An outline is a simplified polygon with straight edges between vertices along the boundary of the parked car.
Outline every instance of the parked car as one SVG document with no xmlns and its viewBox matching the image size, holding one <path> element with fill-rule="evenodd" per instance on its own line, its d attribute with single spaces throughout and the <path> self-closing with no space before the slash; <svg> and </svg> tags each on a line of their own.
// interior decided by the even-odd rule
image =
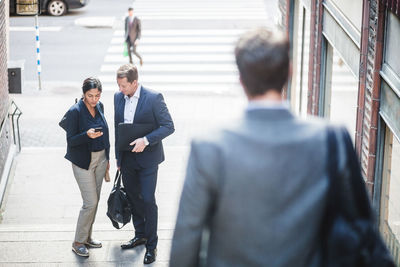
<svg viewBox="0 0 400 267">
<path fill-rule="evenodd" d="M 75 9 L 83 7 L 88 4 L 89 0 L 42 0 L 38 2 L 40 3 L 40 9 L 41 13 L 47 12 L 49 14 L 53 16 L 61 16 L 67 13 L 69 9 Z M 18 14 L 17 11 L 17 0 L 10 0 L 10 14 Z M 24 2 L 24 6 L 25 4 L 30 1 L 23 1 L 19 0 L 18 2 Z M 35 2 L 37 1 L 33 1 L 31 2 Z"/>
</svg>

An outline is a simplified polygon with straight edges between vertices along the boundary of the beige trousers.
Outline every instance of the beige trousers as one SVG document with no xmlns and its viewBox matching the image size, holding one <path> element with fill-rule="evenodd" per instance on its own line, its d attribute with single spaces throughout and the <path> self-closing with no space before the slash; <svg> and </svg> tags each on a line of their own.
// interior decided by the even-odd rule
<svg viewBox="0 0 400 267">
<path fill-rule="evenodd" d="M 100 197 L 101 188 L 103 179 L 105 176 L 108 160 L 106 159 L 105 150 L 97 152 L 92 152 L 90 165 L 88 170 L 83 169 L 73 164 L 72 165 L 74 175 L 79 187 L 83 201 L 83 205 L 80 211 L 75 234 L 75 242 L 86 243 L 91 238 L 92 228 L 95 218 Z"/>
</svg>

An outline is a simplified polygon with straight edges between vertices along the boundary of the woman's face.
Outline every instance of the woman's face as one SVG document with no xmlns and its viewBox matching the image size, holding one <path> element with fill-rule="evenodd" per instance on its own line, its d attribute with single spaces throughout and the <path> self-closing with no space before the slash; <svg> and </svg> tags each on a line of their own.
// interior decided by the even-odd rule
<svg viewBox="0 0 400 267">
<path fill-rule="evenodd" d="M 84 95 L 85 102 L 91 106 L 91 107 L 95 107 L 98 102 L 99 101 L 101 96 L 101 92 L 96 88 L 95 88 L 87 91 Z"/>
</svg>

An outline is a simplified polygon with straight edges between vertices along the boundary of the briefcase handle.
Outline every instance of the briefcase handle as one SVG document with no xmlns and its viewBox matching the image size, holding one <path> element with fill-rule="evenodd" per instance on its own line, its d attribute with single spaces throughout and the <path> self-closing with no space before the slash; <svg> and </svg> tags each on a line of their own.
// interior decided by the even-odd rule
<svg viewBox="0 0 400 267">
<path fill-rule="evenodd" d="M 118 190 L 121 186 L 122 173 L 118 170 L 117 170 L 114 181 L 114 188 L 118 188 Z"/>
</svg>

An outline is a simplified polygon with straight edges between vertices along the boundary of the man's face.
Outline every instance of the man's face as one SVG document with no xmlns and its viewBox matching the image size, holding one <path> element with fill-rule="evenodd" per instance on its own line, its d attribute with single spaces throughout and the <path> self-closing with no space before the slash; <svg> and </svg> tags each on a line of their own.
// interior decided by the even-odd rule
<svg viewBox="0 0 400 267">
<path fill-rule="evenodd" d="M 129 10 L 128 13 L 128 14 L 131 18 L 133 15 L 133 10 Z"/>
<path fill-rule="evenodd" d="M 120 92 L 121 92 L 125 95 L 130 97 L 133 96 L 137 88 L 138 84 L 137 80 L 134 80 L 132 83 L 128 82 L 127 78 L 126 77 L 124 78 L 117 78 L 117 82 L 119 87 Z"/>
</svg>

